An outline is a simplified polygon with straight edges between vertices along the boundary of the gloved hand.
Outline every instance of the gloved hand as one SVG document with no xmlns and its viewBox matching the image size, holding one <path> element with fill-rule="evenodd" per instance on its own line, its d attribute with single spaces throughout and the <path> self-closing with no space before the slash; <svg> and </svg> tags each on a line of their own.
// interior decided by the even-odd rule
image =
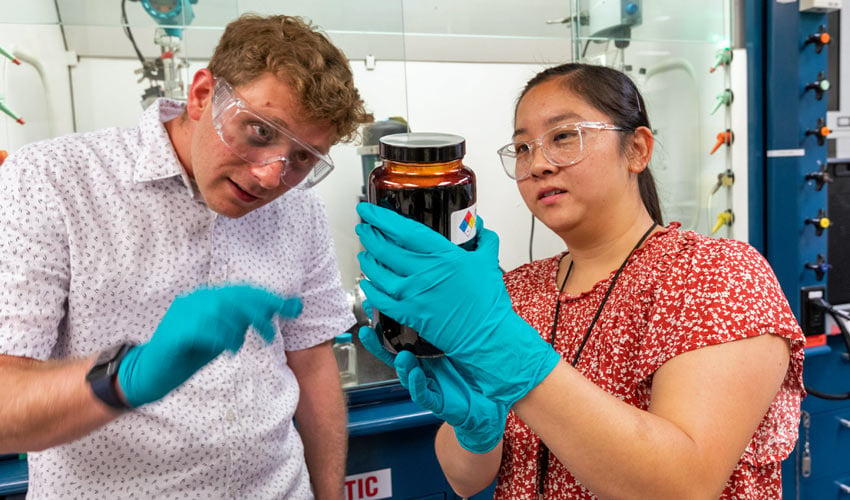
<svg viewBox="0 0 850 500">
<path fill-rule="evenodd" d="M 498 235 L 480 225 L 476 250 L 467 251 L 422 224 L 375 205 L 360 202 L 356 210 L 365 223 L 358 224 L 356 231 L 365 250 L 357 256 L 366 279 L 360 285 L 371 304 L 388 316 L 418 331 L 423 338 L 445 352 L 462 375 L 485 396 L 510 407 L 544 379 L 560 360 L 560 356 L 537 332 L 514 312 L 498 264 Z"/>
<path fill-rule="evenodd" d="M 485 453 L 491 450 L 501 441 L 509 408 L 504 404 L 491 401 L 469 386 L 452 365 L 448 358 L 418 359 L 410 352 L 404 351 L 395 356 L 384 349 L 374 330 L 365 326 L 360 329 L 359 336 L 364 347 L 387 364 L 394 367 L 398 373 L 401 384 L 410 392 L 412 400 L 429 410 L 436 416 L 454 427 L 456 437 L 463 448 L 474 453 Z"/>
<path fill-rule="evenodd" d="M 225 350 L 236 352 L 242 347 L 248 327 L 253 326 L 265 341 L 271 343 L 276 332 L 272 322 L 274 315 L 291 318 L 297 317 L 302 309 L 301 299 L 297 298 L 284 298 L 265 290 L 245 285 L 226 285 L 220 287 L 200 288 L 188 294 L 176 297 L 149 341 L 130 350 L 119 366 L 118 381 L 129 404 L 135 407 L 160 399 L 183 382 Z"/>
</svg>

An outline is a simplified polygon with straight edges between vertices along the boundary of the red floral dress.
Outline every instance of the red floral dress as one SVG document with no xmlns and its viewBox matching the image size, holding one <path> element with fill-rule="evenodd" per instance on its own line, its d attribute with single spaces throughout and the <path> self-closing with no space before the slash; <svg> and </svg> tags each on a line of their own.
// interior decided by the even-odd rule
<svg viewBox="0 0 850 500">
<path fill-rule="evenodd" d="M 633 254 L 614 287 L 576 366 L 583 375 L 616 397 L 640 409 L 649 408 L 653 373 L 672 357 L 702 347 L 772 333 L 791 340 L 791 360 L 784 382 L 726 485 L 721 499 L 781 499 L 781 461 L 791 452 L 796 441 L 800 409 L 804 337 L 766 260 L 748 244 L 730 240 L 709 238 L 693 232 L 679 230 L 679 224 L 673 222 L 665 232 L 656 232 Z M 549 341 L 558 294 L 556 275 L 562 254 L 522 266 L 506 274 L 504 279 L 516 311 Z M 508 416 L 502 459 L 495 498 L 509 500 L 537 498 L 539 439 L 513 411 Z M 571 362 L 614 273 L 580 296 L 562 295 L 555 349 Z M 577 481 L 555 456 L 551 454 L 544 494 L 546 498 L 594 499 L 594 495 Z"/>
</svg>

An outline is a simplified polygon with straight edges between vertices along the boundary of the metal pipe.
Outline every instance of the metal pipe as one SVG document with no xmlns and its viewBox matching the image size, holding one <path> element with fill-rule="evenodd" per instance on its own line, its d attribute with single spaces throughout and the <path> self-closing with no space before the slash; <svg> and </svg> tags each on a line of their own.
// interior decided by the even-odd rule
<svg viewBox="0 0 850 500">
<path fill-rule="evenodd" d="M 732 38 L 731 43 L 733 48 L 740 49 L 746 48 L 746 0 L 733 0 L 732 17 Z"/>
</svg>

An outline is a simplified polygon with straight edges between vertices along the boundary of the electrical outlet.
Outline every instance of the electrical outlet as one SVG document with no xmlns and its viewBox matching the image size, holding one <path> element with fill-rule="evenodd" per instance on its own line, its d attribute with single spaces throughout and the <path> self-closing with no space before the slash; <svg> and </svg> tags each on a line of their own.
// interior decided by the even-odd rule
<svg viewBox="0 0 850 500">
<path fill-rule="evenodd" d="M 823 299 L 825 296 L 825 287 L 820 285 L 801 287 L 801 305 L 800 324 L 805 336 L 820 335 L 825 333 L 825 311 L 820 307 L 813 305 L 811 301 L 818 298 Z"/>
</svg>

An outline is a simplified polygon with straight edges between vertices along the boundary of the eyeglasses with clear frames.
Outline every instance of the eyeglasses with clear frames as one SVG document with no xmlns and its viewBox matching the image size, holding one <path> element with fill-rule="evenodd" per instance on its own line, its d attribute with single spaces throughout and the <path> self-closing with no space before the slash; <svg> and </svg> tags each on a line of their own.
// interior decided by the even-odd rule
<svg viewBox="0 0 850 500">
<path fill-rule="evenodd" d="M 530 176 L 534 160 L 534 149 L 540 147 L 547 161 L 555 166 L 563 167 L 573 165 L 583 159 L 598 136 L 598 132 L 606 130 L 615 131 L 629 131 L 621 127 L 609 123 L 582 121 L 578 122 L 557 125 L 533 141 L 519 142 L 510 143 L 497 150 L 506 173 L 511 179 L 521 180 Z"/>
<path fill-rule="evenodd" d="M 291 131 L 254 111 L 236 95 L 232 86 L 223 79 L 216 77 L 212 102 L 212 114 L 214 126 L 223 143 L 237 156 L 250 163 L 258 165 L 267 165 L 278 161 L 282 161 L 281 181 L 288 186 L 300 189 L 310 188 L 325 178 L 334 168 L 332 160 L 328 157 L 296 137 Z"/>
</svg>

